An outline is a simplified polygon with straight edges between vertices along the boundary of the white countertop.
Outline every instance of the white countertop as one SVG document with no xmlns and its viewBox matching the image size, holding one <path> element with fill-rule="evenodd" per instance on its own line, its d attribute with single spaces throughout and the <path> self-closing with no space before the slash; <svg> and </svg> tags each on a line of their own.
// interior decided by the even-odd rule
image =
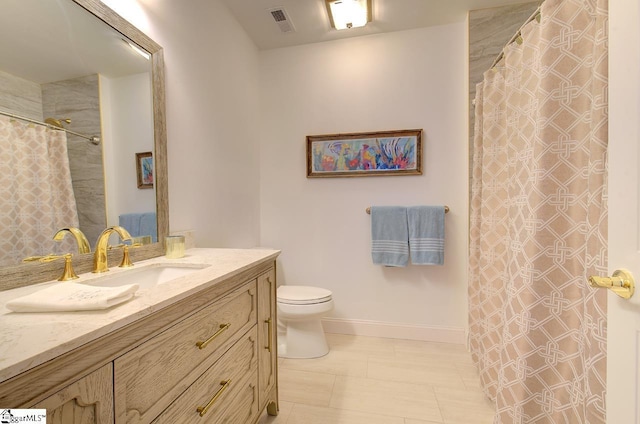
<svg viewBox="0 0 640 424">
<path fill-rule="evenodd" d="M 160 257 L 138 262 L 134 269 L 153 264 L 173 264 L 203 266 L 207 267 L 153 288 L 140 288 L 132 300 L 106 310 L 96 311 L 41 313 L 15 313 L 5 307 L 7 302 L 56 284 L 69 284 L 89 282 L 106 274 L 81 274 L 80 279 L 69 282 L 48 282 L 0 292 L 0 382 L 1 382 L 148 315 L 188 296 L 193 293 L 216 284 L 220 281 L 237 274 L 263 261 L 275 259 L 281 251 L 266 249 L 222 249 L 197 248 L 187 250 L 184 259 L 170 259 Z M 118 273 L 125 273 L 129 270 L 113 266 L 108 273 L 109 277 Z"/>
</svg>

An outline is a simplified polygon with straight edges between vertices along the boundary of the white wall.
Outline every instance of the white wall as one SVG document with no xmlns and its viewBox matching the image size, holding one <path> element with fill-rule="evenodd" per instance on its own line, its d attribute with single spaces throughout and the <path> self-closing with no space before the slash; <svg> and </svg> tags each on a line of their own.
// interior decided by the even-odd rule
<svg viewBox="0 0 640 424">
<path fill-rule="evenodd" d="M 278 268 L 280 283 L 316 285 L 334 290 L 336 305 L 333 324 L 398 324 L 394 329 L 415 329 L 414 335 L 431 337 L 430 329 L 453 329 L 454 340 L 460 341 L 466 324 L 467 280 L 467 168 L 465 23 L 262 52 L 258 51 L 220 1 L 192 0 L 187 3 L 164 0 L 136 4 L 144 9 L 144 16 L 121 9 L 132 2 L 110 1 L 115 9 L 164 46 L 166 65 L 171 230 L 195 229 L 198 246 L 244 247 L 259 244 L 283 249 Z M 305 179 L 305 135 L 314 134 L 399 129 L 424 128 L 424 176 L 335 179 Z M 446 219 L 446 259 L 443 267 L 384 268 L 372 265 L 370 257 L 370 218 L 364 211 L 368 205 L 447 204 L 452 208 Z"/>
<path fill-rule="evenodd" d="M 374 321 L 365 324 L 395 323 L 425 329 L 454 328 L 455 340 L 461 341 L 466 327 L 467 277 L 467 195 L 466 62 L 466 32 L 464 23 L 260 52 L 262 130 L 260 179 L 261 213 L 261 244 L 282 249 L 279 270 L 279 283 L 315 285 L 333 290 L 336 305 L 333 323 L 340 323 L 341 330 L 352 326 L 359 320 Z M 309 179 L 305 177 L 305 135 L 414 128 L 424 128 L 424 174 L 420 176 Z M 418 204 L 448 204 L 452 210 L 446 217 L 445 266 L 410 266 L 406 268 L 386 268 L 373 265 L 370 254 L 370 217 L 364 212 L 369 205 L 413 205 Z"/>
<path fill-rule="evenodd" d="M 103 155 L 105 164 L 107 225 L 118 225 L 120 214 L 152 212 L 156 211 L 155 189 L 137 189 L 136 160 L 136 153 L 153 151 L 152 99 L 150 74 L 143 73 L 126 77 L 110 79 L 101 76 L 100 82 L 102 110 L 102 123 L 105 136 L 103 142 Z"/>
<path fill-rule="evenodd" d="M 225 6 L 218 0 L 194 0 L 184 1 L 164 0 L 129 2 L 110 0 L 104 2 L 164 47 L 166 75 L 170 222 L 171 231 L 194 229 L 198 247 L 251 247 L 259 243 L 259 153 L 258 52 L 255 46 Z"/>
</svg>

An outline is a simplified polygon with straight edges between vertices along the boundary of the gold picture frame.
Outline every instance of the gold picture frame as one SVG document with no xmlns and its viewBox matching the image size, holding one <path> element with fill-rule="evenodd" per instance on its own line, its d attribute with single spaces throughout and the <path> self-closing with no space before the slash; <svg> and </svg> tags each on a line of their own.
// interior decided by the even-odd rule
<svg viewBox="0 0 640 424">
<path fill-rule="evenodd" d="M 138 189 L 148 189 L 153 188 L 154 184 L 154 176 L 153 157 L 152 152 L 142 152 L 140 153 L 136 153 L 136 163 L 137 185 Z"/>
<path fill-rule="evenodd" d="M 405 175 L 422 175 L 422 129 L 390 131 L 319 135 L 307 136 L 307 178 L 374 176 Z"/>
</svg>

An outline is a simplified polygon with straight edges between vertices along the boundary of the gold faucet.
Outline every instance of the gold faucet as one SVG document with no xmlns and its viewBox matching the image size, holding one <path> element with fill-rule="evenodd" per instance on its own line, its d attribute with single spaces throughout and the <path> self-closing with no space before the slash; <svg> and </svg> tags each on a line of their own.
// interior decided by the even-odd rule
<svg viewBox="0 0 640 424">
<path fill-rule="evenodd" d="M 100 273 L 108 271 L 108 259 L 107 255 L 108 247 L 108 241 L 111 234 L 115 232 L 119 235 L 121 240 L 131 240 L 132 237 L 126 229 L 120 226 L 113 226 L 104 230 L 98 238 L 95 248 L 93 264 L 93 273 Z"/>
<path fill-rule="evenodd" d="M 72 264 L 72 254 L 68 253 L 61 255 L 52 255 L 54 254 L 43 256 L 34 256 L 23 259 L 23 262 L 36 262 L 36 261 L 45 263 L 53 261 L 61 258 L 65 259 L 65 263 L 62 276 L 58 278 L 58 281 L 67 281 L 79 278 L 73 269 Z"/>
<path fill-rule="evenodd" d="M 64 269 L 62 275 L 57 281 L 67 281 L 79 278 L 73 269 L 72 262 L 72 253 L 64 253 L 66 254 L 59 255 L 51 254 L 43 256 L 34 256 L 23 259 L 23 262 L 50 262 L 59 259 L 65 259 Z M 86 237 L 82 232 L 82 231 L 74 227 L 73 227 L 59 229 L 52 239 L 58 242 L 62 241 L 67 233 L 71 233 L 75 238 L 78 248 L 78 254 L 90 253 L 90 246 Z"/>
<path fill-rule="evenodd" d="M 73 227 L 68 228 L 63 228 L 57 231 L 53 238 L 56 241 L 62 241 L 66 234 L 69 233 L 73 235 L 77 243 L 78 249 L 79 254 L 91 253 L 90 245 L 86 237 L 80 229 Z"/>
</svg>

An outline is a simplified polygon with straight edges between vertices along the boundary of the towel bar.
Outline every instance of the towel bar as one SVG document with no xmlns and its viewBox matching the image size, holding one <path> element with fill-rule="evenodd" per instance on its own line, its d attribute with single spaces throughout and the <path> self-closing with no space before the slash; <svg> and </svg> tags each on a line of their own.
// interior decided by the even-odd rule
<svg viewBox="0 0 640 424">
<path fill-rule="evenodd" d="M 450 209 L 449 207 L 445 205 L 444 208 L 445 213 L 448 213 Z M 371 214 L 371 207 L 367 207 L 366 209 L 366 213 L 369 214 Z"/>
</svg>

